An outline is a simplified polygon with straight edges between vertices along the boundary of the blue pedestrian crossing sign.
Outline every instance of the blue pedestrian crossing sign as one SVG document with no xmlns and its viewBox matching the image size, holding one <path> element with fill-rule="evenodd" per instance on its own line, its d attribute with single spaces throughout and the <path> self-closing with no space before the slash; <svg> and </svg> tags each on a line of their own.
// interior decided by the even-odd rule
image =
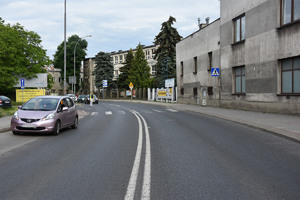
<svg viewBox="0 0 300 200">
<path fill-rule="evenodd" d="M 220 72 L 219 74 L 219 68 L 212 68 L 211 71 L 211 76 L 219 76 Z"/>
<path fill-rule="evenodd" d="M 21 84 L 21 89 L 24 89 L 25 87 L 25 80 L 23 79 L 20 80 Z"/>
</svg>

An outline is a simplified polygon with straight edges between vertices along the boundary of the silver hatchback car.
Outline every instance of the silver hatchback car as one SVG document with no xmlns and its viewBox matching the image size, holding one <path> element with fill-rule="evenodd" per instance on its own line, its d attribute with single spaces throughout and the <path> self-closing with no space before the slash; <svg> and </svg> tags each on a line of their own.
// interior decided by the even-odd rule
<svg viewBox="0 0 300 200">
<path fill-rule="evenodd" d="M 53 133 L 54 135 L 58 135 L 61 129 L 71 126 L 73 128 L 78 128 L 78 113 L 75 105 L 73 101 L 70 97 L 66 96 L 38 96 L 33 98 L 28 101 L 16 111 L 14 115 L 11 120 L 11 128 L 12 132 L 16 135 L 22 133 Z"/>
</svg>

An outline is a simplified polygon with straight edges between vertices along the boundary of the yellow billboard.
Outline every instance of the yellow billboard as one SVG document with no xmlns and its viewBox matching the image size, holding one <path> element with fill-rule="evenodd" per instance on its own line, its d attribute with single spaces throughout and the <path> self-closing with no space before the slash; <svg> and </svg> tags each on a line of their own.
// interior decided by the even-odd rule
<svg viewBox="0 0 300 200">
<path fill-rule="evenodd" d="M 16 89 L 16 102 L 26 102 L 30 99 L 36 96 L 40 96 L 45 95 L 45 89 Z"/>
</svg>

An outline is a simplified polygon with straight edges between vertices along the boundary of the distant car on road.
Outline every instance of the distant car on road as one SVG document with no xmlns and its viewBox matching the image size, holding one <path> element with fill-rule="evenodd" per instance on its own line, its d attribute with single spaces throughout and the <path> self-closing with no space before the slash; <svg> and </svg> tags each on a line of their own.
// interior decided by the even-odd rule
<svg viewBox="0 0 300 200">
<path fill-rule="evenodd" d="M 80 103 L 84 103 L 86 99 L 86 96 L 88 95 L 79 95 L 77 99 L 77 102 Z"/>
<path fill-rule="evenodd" d="M 11 106 L 11 102 L 10 98 L 6 97 L 7 96 L 0 95 L 0 108 L 10 108 Z"/>
<path fill-rule="evenodd" d="M 76 95 L 72 94 L 67 94 L 67 96 L 68 96 L 75 102 L 77 102 L 77 99 Z"/>
<path fill-rule="evenodd" d="M 16 135 L 22 133 L 53 133 L 54 135 L 58 135 L 61 129 L 65 128 L 70 126 L 75 129 L 78 125 L 78 115 L 76 107 L 73 101 L 70 97 L 66 96 L 38 96 L 33 98 L 28 101 L 15 112 L 11 120 L 11 128 L 12 132 Z"/>
<path fill-rule="evenodd" d="M 92 102 L 94 104 L 98 104 L 98 99 L 96 95 L 93 95 Z M 85 104 L 89 104 L 90 102 L 90 95 L 86 95 L 86 97 Z"/>
</svg>

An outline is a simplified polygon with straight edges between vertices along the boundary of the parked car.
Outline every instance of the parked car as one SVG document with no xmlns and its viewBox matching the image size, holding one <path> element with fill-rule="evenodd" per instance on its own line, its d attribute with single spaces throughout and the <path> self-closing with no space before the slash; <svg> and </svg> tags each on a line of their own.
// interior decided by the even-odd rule
<svg viewBox="0 0 300 200">
<path fill-rule="evenodd" d="M 10 108 L 11 106 L 11 101 L 8 97 L 1 95 L 0 96 L 0 108 Z"/>
<path fill-rule="evenodd" d="M 96 95 L 93 95 L 92 102 L 94 104 L 98 104 L 98 99 Z M 86 104 L 90 104 L 90 95 L 86 95 L 85 105 Z"/>
<path fill-rule="evenodd" d="M 77 99 L 77 102 L 80 103 L 84 103 L 87 95 L 79 95 Z"/>
<path fill-rule="evenodd" d="M 78 127 L 78 115 L 76 107 L 74 103 L 69 96 L 38 96 L 33 98 L 28 101 L 15 112 L 11 120 L 11 128 L 12 132 L 16 135 L 22 133 L 53 133 L 54 135 L 58 135 L 61 129 L 65 128 L 70 126 L 75 129 Z"/>
<path fill-rule="evenodd" d="M 67 94 L 67 96 L 71 98 L 74 102 L 77 102 L 77 98 L 76 95 L 72 94 Z"/>
</svg>

